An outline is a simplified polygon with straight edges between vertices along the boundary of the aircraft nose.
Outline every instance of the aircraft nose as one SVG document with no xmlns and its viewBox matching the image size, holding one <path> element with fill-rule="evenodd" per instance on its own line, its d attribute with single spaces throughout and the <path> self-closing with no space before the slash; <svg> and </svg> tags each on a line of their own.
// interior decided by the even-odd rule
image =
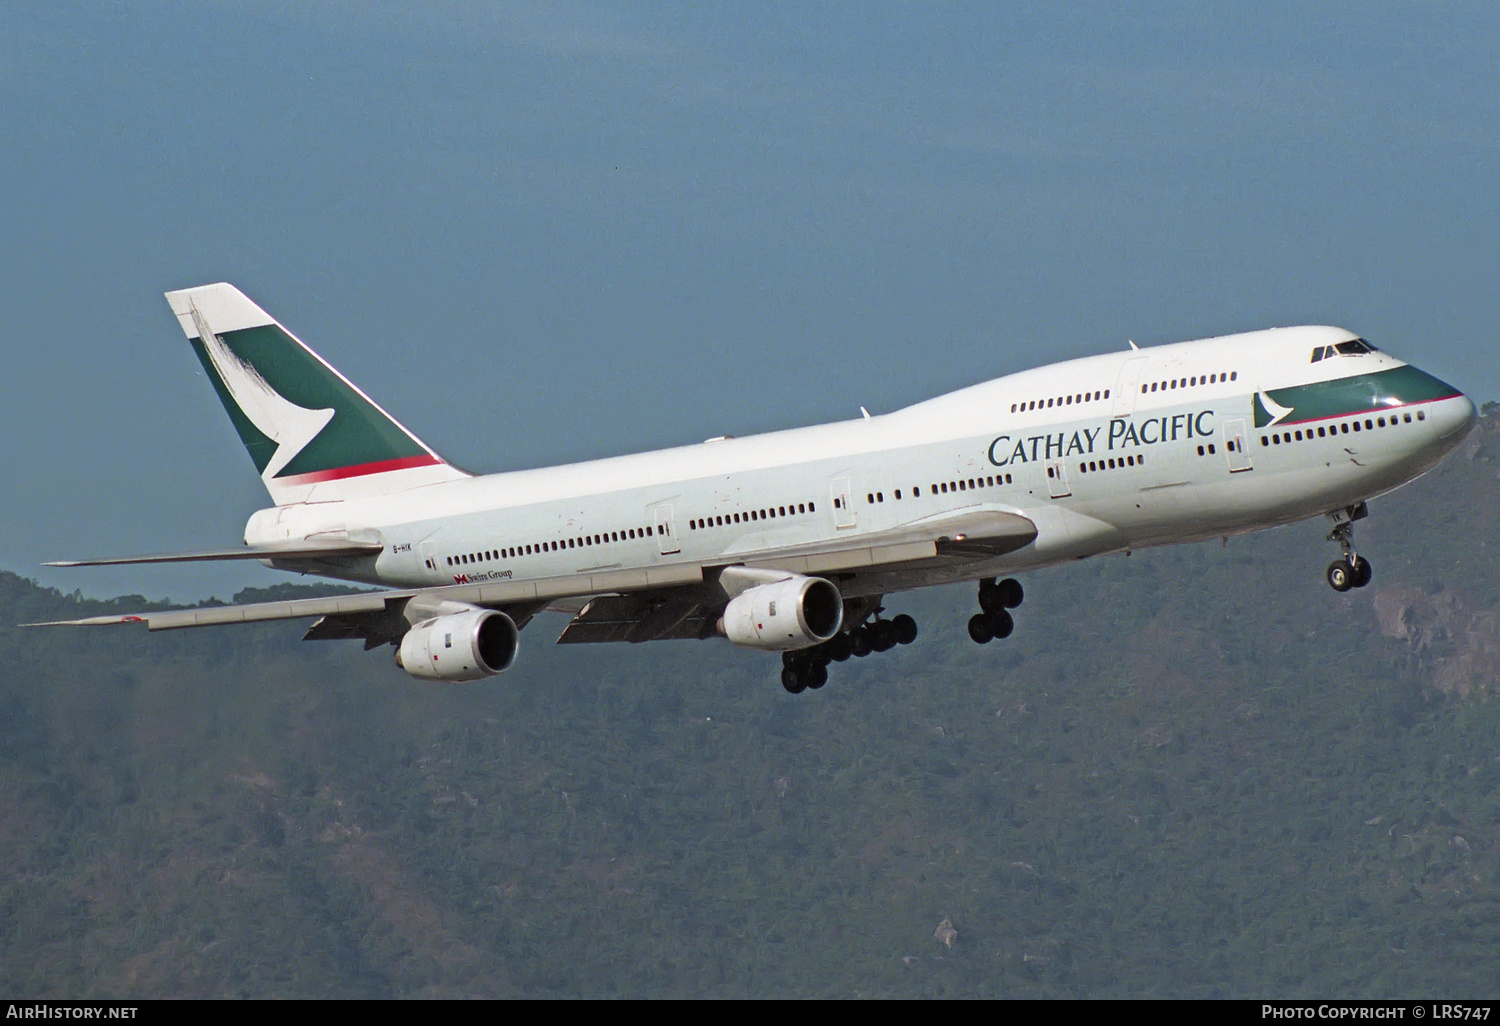
<svg viewBox="0 0 1500 1026">
<path fill-rule="evenodd" d="M 1460 395 L 1438 404 L 1435 416 L 1440 439 L 1457 441 L 1469 432 L 1477 422 L 1478 414 L 1476 406 L 1467 396 Z"/>
</svg>

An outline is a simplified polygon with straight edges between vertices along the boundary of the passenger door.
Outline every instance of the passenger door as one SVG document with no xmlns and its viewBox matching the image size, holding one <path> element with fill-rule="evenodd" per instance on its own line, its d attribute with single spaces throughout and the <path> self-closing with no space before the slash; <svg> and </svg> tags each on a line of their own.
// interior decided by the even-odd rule
<svg viewBox="0 0 1500 1026">
<path fill-rule="evenodd" d="M 1050 496 L 1055 499 L 1070 496 L 1071 492 L 1065 470 L 1064 463 L 1060 460 L 1047 462 L 1047 472 Z"/>
<path fill-rule="evenodd" d="M 1144 356 L 1129 359 L 1123 367 L 1117 380 L 1113 397 L 1111 418 L 1129 417 L 1133 412 L 1141 378 L 1148 358 Z"/>
<path fill-rule="evenodd" d="M 831 498 L 835 527 L 841 529 L 856 527 L 856 514 L 850 502 L 850 478 L 844 477 L 833 479 L 831 486 Z"/>
<path fill-rule="evenodd" d="M 1230 473 L 1252 470 L 1251 460 L 1246 443 L 1246 423 L 1243 419 L 1225 420 L 1223 427 L 1223 443 Z"/>
<path fill-rule="evenodd" d="M 656 503 L 652 508 L 655 532 L 659 545 L 659 551 L 661 555 L 677 554 L 680 550 L 673 515 L 673 506 L 671 502 Z"/>
</svg>

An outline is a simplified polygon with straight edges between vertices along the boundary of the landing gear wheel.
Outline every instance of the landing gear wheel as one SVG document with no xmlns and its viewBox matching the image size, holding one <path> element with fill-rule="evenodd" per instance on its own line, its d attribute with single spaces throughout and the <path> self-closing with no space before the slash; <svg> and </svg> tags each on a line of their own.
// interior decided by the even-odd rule
<svg viewBox="0 0 1500 1026">
<path fill-rule="evenodd" d="M 814 690 L 822 688 L 828 682 L 828 674 L 826 665 L 819 665 L 815 664 L 810 670 L 807 676 L 806 684 L 807 688 Z"/>
<path fill-rule="evenodd" d="M 1024 599 L 1024 592 L 1021 583 L 1009 577 L 997 583 L 996 588 L 1005 609 L 1013 609 L 1019 607 Z"/>
<path fill-rule="evenodd" d="M 1345 561 L 1341 559 L 1335 561 L 1328 566 L 1326 573 L 1326 577 L 1329 584 L 1336 592 L 1346 592 L 1355 586 L 1355 568 Z"/>
<path fill-rule="evenodd" d="M 988 615 L 991 633 L 995 639 L 1003 639 L 1010 636 L 1014 628 L 1014 620 L 1008 612 L 1003 609 L 997 612 Z"/>
<path fill-rule="evenodd" d="M 1373 575 L 1373 569 L 1368 560 L 1361 556 L 1356 556 L 1352 566 L 1353 574 L 1353 588 L 1363 588 L 1369 584 Z"/>
<path fill-rule="evenodd" d="M 985 644 L 994 639 L 994 633 L 990 615 L 985 613 L 977 613 L 969 619 L 967 627 L 970 638 L 978 644 Z"/>
<path fill-rule="evenodd" d="M 808 683 L 796 665 L 786 665 L 783 670 L 781 676 L 782 685 L 786 691 L 792 694 L 800 694 L 807 688 Z"/>
<path fill-rule="evenodd" d="M 850 649 L 853 656 L 860 658 L 869 655 L 873 649 L 869 631 L 862 625 L 850 632 Z"/>
<path fill-rule="evenodd" d="M 851 638 L 847 632 L 841 632 L 827 643 L 828 652 L 832 661 L 841 662 L 845 661 L 852 655 Z"/>
<path fill-rule="evenodd" d="M 1328 582 L 1335 591 L 1342 592 L 1366 586 L 1372 578 L 1372 569 L 1369 562 L 1355 551 L 1353 535 L 1355 521 L 1365 518 L 1369 513 L 1364 501 L 1355 505 L 1332 511 L 1326 515 L 1335 523 L 1326 540 L 1338 543 L 1342 552 L 1342 558 L 1329 565 L 1326 574 Z"/>
<path fill-rule="evenodd" d="M 1006 609 L 1005 594 L 1001 586 L 988 581 L 981 584 L 978 596 L 979 605 L 985 613 L 991 613 Z"/>
<path fill-rule="evenodd" d="M 895 629 L 891 621 L 880 620 L 870 625 L 873 651 L 884 652 L 895 646 L 897 642 Z"/>
<path fill-rule="evenodd" d="M 918 628 L 915 620 L 907 614 L 902 614 L 895 617 L 891 622 L 894 630 L 897 643 L 901 645 L 908 645 L 914 642 L 918 634 Z"/>
</svg>

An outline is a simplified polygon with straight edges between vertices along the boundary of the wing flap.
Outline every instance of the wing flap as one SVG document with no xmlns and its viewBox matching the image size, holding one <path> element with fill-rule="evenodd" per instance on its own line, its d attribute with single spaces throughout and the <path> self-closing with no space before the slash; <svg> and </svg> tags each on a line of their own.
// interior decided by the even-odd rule
<svg viewBox="0 0 1500 1026">
<path fill-rule="evenodd" d="M 604 595 L 593 599 L 574 617 L 558 639 L 558 644 L 603 643 L 620 642 L 637 643 L 656 640 L 694 640 L 707 637 L 712 633 L 713 621 L 702 605 L 688 596 Z"/>
</svg>

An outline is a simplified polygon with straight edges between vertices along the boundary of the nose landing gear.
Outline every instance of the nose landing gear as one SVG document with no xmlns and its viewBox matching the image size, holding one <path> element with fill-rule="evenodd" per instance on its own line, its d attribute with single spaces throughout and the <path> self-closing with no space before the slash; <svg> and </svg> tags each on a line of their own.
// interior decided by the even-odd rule
<svg viewBox="0 0 1500 1026">
<path fill-rule="evenodd" d="M 975 643 L 984 644 L 994 639 L 1006 639 L 1014 630 L 1014 620 L 1009 610 L 1019 607 L 1024 599 L 1024 592 L 1020 583 L 1011 577 L 997 582 L 993 579 L 981 581 L 978 596 L 981 612 L 970 618 L 967 627 L 969 635 Z"/>
<path fill-rule="evenodd" d="M 1342 593 L 1354 588 L 1361 588 L 1369 584 L 1373 575 L 1371 563 L 1355 551 L 1353 537 L 1353 522 L 1368 516 L 1367 503 L 1361 502 L 1356 505 L 1328 513 L 1335 525 L 1326 540 L 1338 542 L 1342 551 L 1342 557 L 1329 565 L 1326 572 L 1326 580 L 1335 591 Z"/>
</svg>

